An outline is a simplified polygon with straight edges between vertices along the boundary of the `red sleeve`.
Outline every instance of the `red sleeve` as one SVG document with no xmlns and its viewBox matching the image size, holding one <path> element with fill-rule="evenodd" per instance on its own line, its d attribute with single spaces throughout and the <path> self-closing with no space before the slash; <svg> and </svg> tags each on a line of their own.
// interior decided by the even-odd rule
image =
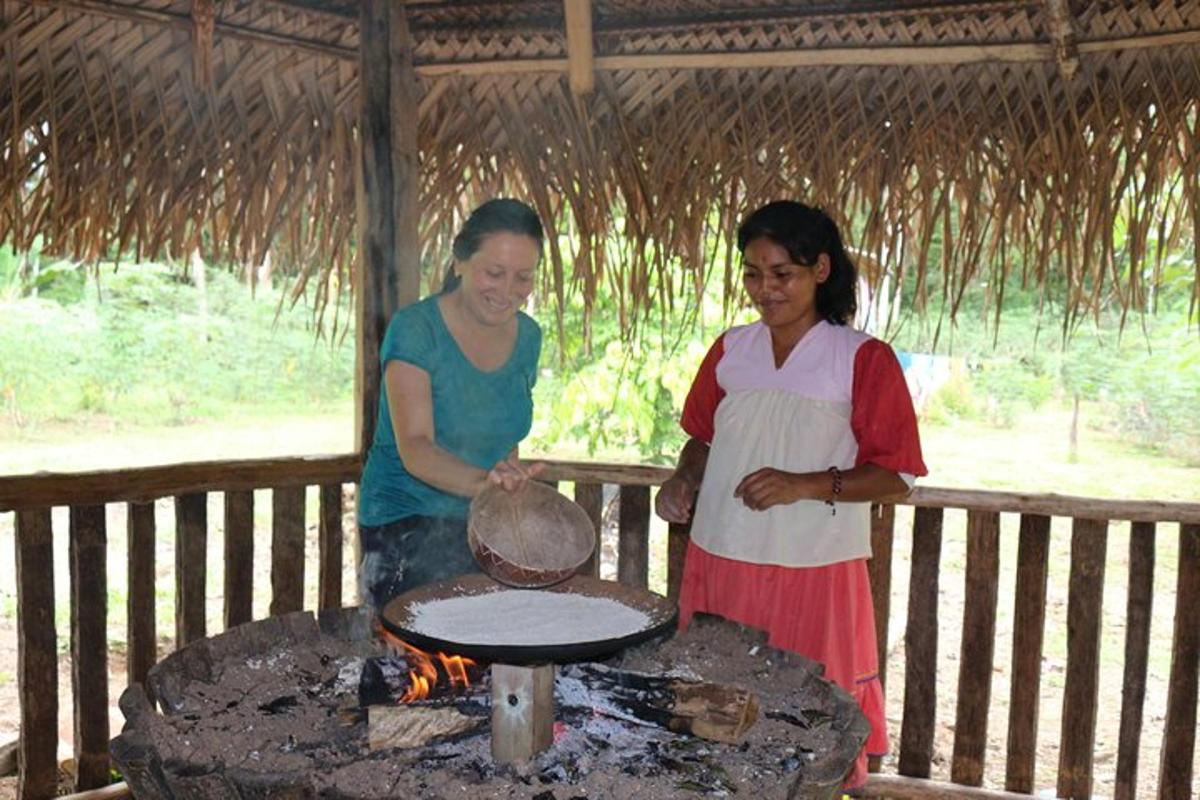
<svg viewBox="0 0 1200 800">
<path fill-rule="evenodd" d="M 923 461 L 916 418 L 910 394 L 898 360 L 890 347 L 884 342 L 872 339 L 860 346 L 855 357 L 852 397 L 851 426 L 858 445 L 857 465 L 871 463 L 892 471 L 920 476 L 928 473 Z"/>
<path fill-rule="evenodd" d="M 725 393 L 717 382 L 716 371 L 717 364 L 723 355 L 723 333 L 714 343 L 702 362 L 685 401 L 681 419 L 681 426 L 690 436 L 711 444 L 714 435 L 715 411 Z"/>
</svg>

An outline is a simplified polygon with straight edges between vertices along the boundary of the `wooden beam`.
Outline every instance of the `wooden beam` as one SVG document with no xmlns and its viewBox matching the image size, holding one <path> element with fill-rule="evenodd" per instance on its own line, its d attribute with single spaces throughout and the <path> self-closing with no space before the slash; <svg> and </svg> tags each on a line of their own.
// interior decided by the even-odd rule
<svg viewBox="0 0 1200 800">
<path fill-rule="evenodd" d="M 192 24 L 190 14 L 181 14 L 142 7 L 136 7 L 97 0 L 31 0 L 34 4 L 69 13 L 80 13 L 148 25 L 175 29 L 190 33 Z M 218 20 L 214 26 L 214 37 L 220 37 L 257 44 L 294 49 L 317 55 L 355 61 L 357 53 L 354 49 L 339 46 L 317 40 L 306 39 L 222 22 Z"/>
<path fill-rule="evenodd" d="M 358 454 L 329 456 L 198 462 L 119 470 L 69 473 L 39 473 L 31 475 L 0 477 L 0 512 L 63 505 L 80 505 L 113 502 L 148 502 L 159 498 L 197 492 L 248 490 L 267 487 L 314 485 L 335 482 L 357 482 L 361 469 Z"/>
<path fill-rule="evenodd" d="M 826 66 L 950 65 L 972 63 L 1018 63 L 1056 60 L 1056 45 L 1044 42 L 1018 42 L 997 44 L 851 47 L 753 52 L 730 52 L 633 54 L 594 57 L 594 70 L 711 69 L 745 69 Z M 415 73 L 421 77 L 505 75 L 528 73 L 569 73 L 569 58 L 479 60 L 415 64 Z M 190 30 L 190 17 L 186 15 L 107 3 L 100 0 L 31 0 L 35 4 L 72 13 L 84 13 L 148 25 Z M 217 22 L 214 35 L 259 45 L 282 47 L 358 63 L 361 54 L 353 48 Z M 1108 39 L 1078 40 L 1075 47 L 1080 55 L 1124 50 L 1151 49 L 1200 44 L 1200 30 L 1184 30 Z"/>
<path fill-rule="evenodd" d="M 595 71 L 591 0 L 563 0 L 564 9 L 569 85 L 575 95 L 590 95 L 595 89 Z"/>
<path fill-rule="evenodd" d="M 1054 47 L 1055 58 L 1063 78 L 1069 81 L 1074 78 L 1079 69 L 1077 38 L 1074 16 L 1067 0 L 1044 0 L 1044 9 L 1050 37 Z"/>
<path fill-rule="evenodd" d="M 1054 45 L 1040 42 L 998 44 L 849 47 L 743 52 L 704 52 L 647 54 L 597 55 L 594 60 L 596 70 L 610 71 L 797 68 L 831 66 L 948 66 L 978 63 L 1030 63 L 1055 61 Z M 568 72 L 568 59 L 558 58 L 505 60 L 423 63 L 416 66 L 417 74 L 426 77 Z M 1082 54 L 1191 45 L 1200 44 L 1200 29 L 1122 38 L 1079 42 L 1078 51 Z"/>
<path fill-rule="evenodd" d="M 362 468 L 358 453 L 331 456 L 199 462 L 110 471 L 0 476 L 0 512 L 56 506 L 108 502 L 142 502 L 196 491 L 226 491 L 277 486 L 314 485 L 337 482 L 357 483 Z M 1200 525 L 1200 503 L 1129 500 L 1109 500 L 1066 495 L 956 489 L 917 486 L 910 495 L 893 500 L 894 504 L 933 508 L 947 508 L 1145 522 L 1175 522 Z M 647 465 L 546 460 L 545 480 L 647 486 L 661 485 L 673 472 L 673 468 Z"/>
<path fill-rule="evenodd" d="M 226 491 L 267 487 L 357 482 L 362 468 L 358 453 L 328 456 L 200 462 L 108 471 L 0 476 L 0 512 L 56 506 L 108 502 L 142 502 L 195 491 Z M 1109 500 L 1066 495 L 959 489 L 917 486 L 910 495 L 892 501 L 897 505 L 1148 522 L 1175 522 L 1200 525 L 1200 503 L 1130 500 Z M 673 472 L 673 468 L 647 465 L 546 460 L 545 480 L 647 486 L 661 485 Z"/>
</svg>

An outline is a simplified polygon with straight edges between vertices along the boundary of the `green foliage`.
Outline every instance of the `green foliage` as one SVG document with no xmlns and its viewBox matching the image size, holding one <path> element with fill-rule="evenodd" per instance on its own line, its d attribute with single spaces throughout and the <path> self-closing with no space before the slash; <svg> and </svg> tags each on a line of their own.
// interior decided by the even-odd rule
<svg viewBox="0 0 1200 800">
<path fill-rule="evenodd" d="M 939 425 L 948 425 L 957 420 L 968 420 L 980 418 L 980 405 L 971 380 L 965 373 L 955 373 L 930 396 L 923 411 L 922 419 L 925 423 Z"/>
<path fill-rule="evenodd" d="M 987 399 L 987 413 L 992 422 L 1003 427 L 1012 427 L 1020 413 L 1027 410 L 1037 410 L 1052 396 L 1055 384 L 1054 376 L 1046 371 L 1044 358 L 1030 356 L 1018 359 L 997 358 L 983 362 L 975 382 Z"/>
<path fill-rule="evenodd" d="M 0 310 L 6 324 L 0 327 L 0 397 L 7 398 L 8 421 L 19 426 L 101 415 L 137 424 L 182 424 L 194 419 L 218 417 L 252 409 L 262 412 L 312 411 L 346 404 L 353 392 L 353 353 L 314 338 L 310 311 L 302 307 L 287 308 L 276 318 L 278 295 L 266 288 L 256 297 L 225 272 L 210 270 L 204 295 L 168 266 L 145 264 L 104 272 L 98 287 L 93 281 L 78 300 L 66 306 L 42 296 L 4 303 Z"/>
</svg>

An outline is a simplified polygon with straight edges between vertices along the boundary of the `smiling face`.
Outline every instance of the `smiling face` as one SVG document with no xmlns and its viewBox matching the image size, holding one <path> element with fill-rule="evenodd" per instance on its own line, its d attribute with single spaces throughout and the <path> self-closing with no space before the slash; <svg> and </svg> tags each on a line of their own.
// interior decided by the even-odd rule
<svg viewBox="0 0 1200 800">
<path fill-rule="evenodd" d="M 748 242 L 743 252 L 743 284 L 748 295 L 760 312 L 763 321 L 771 330 L 776 339 L 792 344 L 821 319 L 816 303 L 817 287 L 828 278 L 830 270 L 829 256 L 822 252 L 814 265 L 808 266 L 797 264 L 785 248 L 768 238 L 760 237 Z"/>
<path fill-rule="evenodd" d="M 463 308 L 478 322 L 485 325 L 499 325 L 507 323 L 525 303 L 533 288 L 536 269 L 540 255 L 538 243 L 532 237 L 522 234 L 500 231 L 485 236 L 472 256 L 456 263 L 456 270 L 463 280 L 458 290 L 462 297 Z"/>
</svg>

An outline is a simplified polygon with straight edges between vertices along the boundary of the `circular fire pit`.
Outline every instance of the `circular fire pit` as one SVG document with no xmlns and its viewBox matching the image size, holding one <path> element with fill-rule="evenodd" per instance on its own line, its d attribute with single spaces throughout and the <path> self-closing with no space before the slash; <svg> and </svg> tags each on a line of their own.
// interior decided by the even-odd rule
<svg viewBox="0 0 1200 800">
<path fill-rule="evenodd" d="M 867 735 L 867 723 L 850 697 L 821 677 L 817 664 L 764 646 L 762 634 L 713 618 L 697 619 L 686 634 L 644 643 L 605 661 L 563 667 L 555 681 L 556 713 L 552 746 L 527 762 L 503 766 L 492 760 L 489 740 L 490 678 L 483 672 L 476 687 L 436 694 L 399 713 L 401 717 L 451 715 L 461 724 L 441 736 L 415 739 L 403 748 L 371 741 L 374 710 L 397 711 L 394 698 L 364 709 L 363 676 L 400 658 L 376 638 L 368 612 L 348 609 L 318 615 L 299 613 L 247 624 L 179 649 L 152 670 L 146 688 L 131 686 L 120 699 L 126 728 L 111 744 L 112 755 L 138 800 L 171 800 L 175 798 L 344 797 L 590 799 L 638 797 L 643 800 L 727 794 L 785 798 L 836 798 L 844 775 Z M 754 694 L 758 718 L 735 745 L 676 732 L 663 708 L 648 704 L 649 714 L 630 698 L 654 696 L 663 685 L 699 685 L 708 681 Z"/>
</svg>

